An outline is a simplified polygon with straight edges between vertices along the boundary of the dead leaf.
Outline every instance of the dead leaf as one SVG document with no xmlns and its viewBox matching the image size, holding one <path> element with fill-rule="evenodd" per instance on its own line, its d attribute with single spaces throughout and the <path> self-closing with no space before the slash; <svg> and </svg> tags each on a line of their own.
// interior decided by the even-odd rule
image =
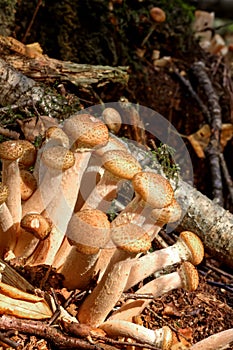
<svg viewBox="0 0 233 350">
<path fill-rule="evenodd" d="M 175 316 L 180 317 L 181 315 L 181 314 L 178 309 L 174 304 L 175 303 L 170 302 L 172 303 L 167 304 L 164 309 L 163 312 L 163 316 Z"/>
<path fill-rule="evenodd" d="M 39 136 L 43 137 L 47 129 L 52 126 L 57 126 L 58 124 L 57 120 L 51 117 L 45 116 L 41 116 L 39 117 L 33 117 L 28 119 L 22 120 L 17 119 L 17 121 L 23 133 L 24 133 L 25 139 L 32 142 L 36 140 L 34 139 Z"/>
<path fill-rule="evenodd" d="M 211 133 L 210 128 L 208 124 L 204 124 L 198 131 L 188 136 L 187 137 L 193 148 L 199 158 L 205 158 L 205 154 L 204 151 L 208 144 L 209 144 Z M 233 124 L 227 123 L 226 123 L 222 125 L 222 126 L 220 142 L 222 149 L 224 149 L 227 143 L 233 136 Z"/>
</svg>

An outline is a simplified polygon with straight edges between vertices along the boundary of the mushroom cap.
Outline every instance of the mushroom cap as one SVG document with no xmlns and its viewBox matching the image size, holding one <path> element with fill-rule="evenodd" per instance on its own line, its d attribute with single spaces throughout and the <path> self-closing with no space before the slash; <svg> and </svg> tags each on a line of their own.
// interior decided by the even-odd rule
<svg viewBox="0 0 233 350">
<path fill-rule="evenodd" d="M 21 182 L 20 180 L 21 194 L 21 199 L 24 201 L 30 198 L 34 191 L 36 190 L 37 186 L 37 181 L 34 175 L 28 171 L 23 169 L 21 169 L 20 172 Z"/>
<path fill-rule="evenodd" d="M 165 21 L 166 19 L 166 15 L 165 13 L 161 8 L 157 7 L 152 7 L 150 10 L 150 15 L 153 21 L 156 22 L 160 23 Z"/>
<path fill-rule="evenodd" d="M 52 169 L 63 170 L 63 171 L 68 169 L 73 166 L 75 162 L 75 158 L 73 152 L 66 148 L 62 146 L 53 146 L 45 149 L 42 154 L 42 159 L 45 165 Z"/>
<path fill-rule="evenodd" d="M 148 172 L 144 171 L 145 172 L 138 172 L 132 179 L 132 183 L 135 191 L 140 195 L 144 202 L 145 202 L 154 208 L 163 208 L 167 206 L 173 201 L 174 193 L 170 182 L 160 175 L 152 172 Z"/>
<path fill-rule="evenodd" d="M 23 153 L 19 160 L 19 164 L 20 164 L 26 167 L 29 167 L 35 164 L 37 153 L 37 151 L 35 147 L 30 141 L 26 140 L 19 140 L 20 143 L 23 148 Z"/>
<path fill-rule="evenodd" d="M 153 209 L 151 212 L 151 217 L 156 220 L 156 224 L 160 225 L 164 225 L 168 223 L 172 223 L 177 221 L 180 219 L 182 212 L 182 210 L 179 204 L 176 200 L 177 199 L 173 198 L 171 203 L 167 206 L 161 209 Z"/>
<path fill-rule="evenodd" d="M 45 135 L 46 139 L 52 139 L 54 144 L 62 146 L 69 148 L 69 139 L 68 137 L 62 129 L 57 126 L 51 126 L 46 130 Z"/>
<path fill-rule="evenodd" d="M 18 140 L 8 140 L 10 141 L 5 141 L 1 143 L 0 144 L 0 158 L 6 160 L 12 161 L 16 160 L 22 156 L 24 151 L 24 149 L 20 141 Z"/>
<path fill-rule="evenodd" d="M 8 196 L 9 191 L 8 186 L 7 186 L 0 182 L 0 205 L 2 205 L 6 200 Z"/>
<path fill-rule="evenodd" d="M 73 116 L 66 120 L 63 127 L 63 131 L 66 133 L 69 138 L 73 150 L 82 149 L 82 148 L 87 149 L 91 149 L 95 147 L 99 147 L 107 143 L 109 136 L 108 128 L 102 121 L 88 114 L 79 114 Z"/>
<path fill-rule="evenodd" d="M 130 180 L 131 179 L 132 179 L 135 174 L 141 171 L 141 166 L 138 162 L 131 154 L 121 150 L 111 150 L 113 151 L 108 151 L 104 153 L 103 158 L 103 167 L 115 176 L 121 178 Z"/>
<path fill-rule="evenodd" d="M 196 265 L 200 264 L 203 259 L 204 255 L 204 248 L 203 244 L 201 240 L 197 235 L 190 231 L 182 231 L 179 236 L 178 240 L 181 240 L 186 247 L 187 247 L 191 254 L 190 262 L 194 265 Z"/>
<path fill-rule="evenodd" d="M 97 249 L 104 247 L 109 240 L 110 234 L 110 223 L 106 214 L 98 209 L 87 209 L 74 213 L 69 223 L 67 228 L 66 235 L 71 245 L 74 245 L 77 249 L 79 251 L 85 254 L 95 254 Z"/>
<path fill-rule="evenodd" d="M 106 107 L 102 113 L 102 116 L 105 122 L 108 127 L 113 133 L 117 133 L 120 129 L 121 127 L 122 121 L 121 117 L 119 113 L 116 109 L 109 107 Z"/>
<path fill-rule="evenodd" d="M 194 265 L 192 263 L 185 261 L 181 266 L 178 271 L 181 277 L 182 281 L 182 287 L 188 291 L 193 291 L 197 289 L 199 283 L 199 279 L 198 272 Z"/>
<path fill-rule="evenodd" d="M 134 254 L 137 253 L 144 252 L 148 251 L 151 247 L 151 241 L 149 236 L 143 229 L 143 228 L 135 224 L 130 223 L 125 225 L 113 226 L 111 228 L 111 237 L 112 241 L 117 248 L 126 252 Z"/>
<path fill-rule="evenodd" d="M 27 231 L 31 233 L 37 238 L 40 240 L 44 240 L 47 237 L 51 230 L 51 226 L 49 222 L 46 219 L 46 218 L 41 215 L 37 213 L 28 213 L 22 218 L 21 223 L 21 227 Z"/>
</svg>

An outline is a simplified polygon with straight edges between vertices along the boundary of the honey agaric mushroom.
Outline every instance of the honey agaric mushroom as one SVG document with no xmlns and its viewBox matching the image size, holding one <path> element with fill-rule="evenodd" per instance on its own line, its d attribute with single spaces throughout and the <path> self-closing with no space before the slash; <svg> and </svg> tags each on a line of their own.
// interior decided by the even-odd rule
<svg viewBox="0 0 233 350">
<path fill-rule="evenodd" d="M 119 299 L 123 291 L 134 259 L 137 254 L 141 252 L 145 252 L 150 248 L 151 244 L 149 236 L 139 227 L 136 225 L 131 224 L 131 226 L 122 225 L 122 227 L 112 228 L 111 231 L 111 236 L 115 238 L 115 242 L 120 241 L 116 251 L 113 255 L 102 277 L 92 292 L 84 301 L 78 311 L 78 320 L 82 323 L 88 324 L 95 327 L 103 323 L 107 316 Z"/>
<path fill-rule="evenodd" d="M 199 280 L 198 273 L 196 269 L 192 263 L 186 261 L 179 267 L 177 271 L 164 275 L 149 282 L 135 292 L 137 294 L 149 294 L 156 298 L 157 298 L 165 293 L 175 289 L 182 288 L 188 291 L 194 291 L 198 286 Z M 139 299 L 137 300 L 128 300 L 115 312 L 109 317 L 109 320 L 116 319 L 121 319 L 126 320 L 132 322 L 134 317 L 140 315 L 150 302 L 150 299 Z"/>
<path fill-rule="evenodd" d="M 45 140 L 42 145 L 39 149 L 37 153 L 37 156 L 33 172 L 33 174 L 39 183 L 39 173 L 41 166 L 41 156 L 44 150 L 45 149 L 49 147 L 60 146 L 62 146 L 66 148 L 69 148 L 69 139 L 62 129 L 57 126 L 51 126 L 46 130 L 45 135 Z"/>
<path fill-rule="evenodd" d="M 36 148 L 35 147 L 30 141 L 26 140 L 19 140 L 19 141 L 22 146 L 24 150 L 23 154 L 22 155 L 19 160 L 19 165 L 25 168 L 28 168 L 34 165 L 36 160 L 37 152 Z"/>
<path fill-rule="evenodd" d="M 82 207 L 88 197 L 94 189 L 96 185 L 99 181 L 104 170 L 102 166 L 102 161 L 101 156 L 108 151 L 113 150 L 119 150 L 127 152 L 127 148 L 123 142 L 115 137 L 110 135 L 107 143 L 103 146 L 94 150 L 84 174 L 83 175 L 83 180 L 81 183 L 79 196 L 75 207 L 75 211 L 79 211 Z"/>
<path fill-rule="evenodd" d="M 7 186 L 1 183 L 0 184 L 0 256 L 3 257 L 6 252 L 11 248 L 12 241 L 12 239 L 14 243 L 15 237 L 14 232 L 13 221 L 12 216 L 6 204 L 6 202 L 8 195 L 9 191 Z"/>
<path fill-rule="evenodd" d="M 190 350 L 222 350 L 231 347 L 233 342 L 233 328 L 216 333 L 202 340 L 191 346 Z"/>
<path fill-rule="evenodd" d="M 190 231 L 182 231 L 176 243 L 169 247 L 162 249 L 154 251 L 143 256 L 138 259 L 134 264 L 131 269 L 130 274 L 125 287 L 125 290 L 127 290 L 155 272 L 161 270 L 167 266 L 170 266 L 179 263 L 183 261 L 189 261 L 194 265 L 198 265 L 202 260 L 204 256 L 204 248 L 202 243 L 199 237 Z"/>
<path fill-rule="evenodd" d="M 106 107 L 102 113 L 102 118 L 103 116 L 104 121 L 108 127 L 110 131 L 116 134 L 118 133 L 121 127 L 122 121 L 121 116 L 117 110 L 113 108 L 109 107 Z"/>
<path fill-rule="evenodd" d="M 87 287 L 90 282 L 100 250 L 100 248 L 106 245 L 110 238 L 110 223 L 106 214 L 99 210 L 95 209 L 87 209 L 76 213 L 72 216 L 67 229 L 66 235 L 73 248 L 72 249 L 66 258 L 64 264 L 57 271 L 64 276 L 64 286 L 69 289 L 83 289 Z"/>
<path fill-rule="evenodd" d="M 63 262 L 65 257 L 70 252 L 70 247 L 67 242 L 65 235 L 68 223 L 72 215 L 80 187 L 81 179 L 86 168 L 92 153 L 95 149 L 102 146 L 107 143 L 109 137 L 108 130 L 105 124 L 93 117 L 85 114 L 86 115 L 75 115 L 64 122 L 63 130 L 69 138 L 70 146 L 74 151 L 75 164 L 62 175 L 60 187 L 57 190 L 56 194 L 45 210 L 46 213 L 53 223 L 53 227 L 49 236 L 46 240 L 40 243 L 37 250 L 30 259 L 30 264 L 49 264 L 60 265 L 59 258 L 54 258 L 60 249 L 64 251 Z"/>
<path fill-rule="evenodd" d="M 165 350 L 169 350 L 172 344 L 173 336 L 171 329 L 167 326 L 157 329 L 153 330 L 137 324 L 130 322 L 122 320 L 108 320 L 98 327 L 104 330 L 108 336 L 113 337 L 120 337 L 131 338 L 135 340 L 140 343 L 152 345 L 160 349 Z"/>
<path fill-rule="evenodd" d="M 21 169 L 20 172 L 20 176 L 21 180 L 20 184 L 21 194 L 21 200 L 24 201 L 28 200 L 35 191 L 37 188 L 37 182 L 34 176 L 31 172 L 27 170 Z"/>
<path fill-rule="evenodd" d="M 3 184 L 7 185 L 9 191 L 6 203 L 9 209 L 12 216 L 13 222 L 18 227 L 21 219 L 22 212 L 21 203 L 20 181 L 19 160 L 22 155 L 23 155 L 24 149 L 22 144 L 18 141 L 5 141 L 0 144 L 0 157 L 2 161 L 2 180 Z"/>
<path fill-rule="evenodd" d="M 141 226 L 147 221 L 151 213 L 152 209 L 161 209 L 170 205 L 174 197 L 174 193 L 170 182 L 160 175 L 152 172 L 144 171 L 136 173 L 132 179 L 132 182 L 136 195 L 135 197 L 125 208 L 113 221 L 114 225 L 119 225 L 123 223 L 131 222 Z M 150 231 L 148 229 L 154 226 L 154 221 L 150 221 L 150 226 L 146 225 L 146 231 Z"/>
<path fill-rule="evenodd" d="M 47 167 L 47 171 L 44 176 L 42 182 L 37 189 L 33 194 L 23 205 L 23 216 L 31 212 L 41 214 L 46 207 L 46 206 L 60 189 L 60 184 L 63 173 L 73 166 L 75 161 L 74 154 L 69 150 L 61 146 L 53 146 L 45 149 L 42 155 L 41 159 Z M 29 235 L 21 232 L 20 239 L 15 248 L 15 255 L 17 251 L 17 257 L 21 257 L 21 251 L 24 252 L 25 251 L 24 247 L 28 246 L 31 240 Z"/>
<path fill-rule="evenodd" d="M 54 146 L 45 148 L 42 154 L 41 159 L 45 168 L 45 174 L 41 174 L 41 176 L 44 175 L 42 179 L 38 184 L 38 188 L 33 194 L 23 205 L 23 216 L 29 212 L 34 212 L 41 213 L 46 207 L 59 189 L 59 185 L 61 180 L 62 172 L 68 169 L 74 165 L 75 160 L 74 155 L 71 151 L 66 148 L 62 146 Z"/>
<path fill-rule="evenodd" d="M 27 213 L 22 219 L 20 224 L 22 229 L 23 229 L 20 234 L 24 236 L 22 240 L 19 234 L 19 239 L 14 252 L 15 256 L 20 256 L 20 258 L 25 259 L 29 257 L 34 251 L 39 241 L 43 240 L 47 237 L 51 230 L 51 223 L 44 217 L 40 214 L 36 213 Z M 28 244 L 25 243 L 27 237 Z"/>
<path fill-rule="evenodd" d="M 82 209 L 93 208 L 97 208 L 101 210 L 107 211 L 108 210 L 112 200 L 116 197 L 116 192 L 118 187 L 122 181 L 127 180 L 131 180 L 135 174 L 141 171 L 141 166 L 137 161 L 130 153 L 120 150 L 111 150 L 104 153 L 102 158 L 103 166 L 105 170 L 102 177 L 90 195 L 86 200 L 85 204 L 83 205 Z"/>
</svg>

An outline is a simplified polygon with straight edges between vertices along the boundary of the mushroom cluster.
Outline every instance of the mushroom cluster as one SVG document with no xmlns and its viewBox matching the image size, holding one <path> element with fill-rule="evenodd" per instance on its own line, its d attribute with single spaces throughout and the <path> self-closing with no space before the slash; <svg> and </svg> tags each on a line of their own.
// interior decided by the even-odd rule
<svg viewBox="0 0 233 350">
<path fill-rule="evenodd" d="M 128 290 L 157 271 L 173 265 L 178 264 L 177 270 L 150 281 L 135 292 L 156 297 L 174 288 L 182 288 L 192 291 L 198 287 L 198 275 L 194 266 L 200 263 L 204 255 L 202 242 L 194 233 L 186 231 L 181 233 L 179 239 L 173 246 L 149 253 L 153 239 L 165 224 L 178 221 L 182 213 L 182 209 L 174 197 L 174 192 L 168 180 L 153 171 L 145 171 L 123 143 L 108 131 L 108 127 L 100 119 L 88 114 L 76 114 L 64 122 L 63 126 L 49 128 L 46 132 L 44 143 L 38 151 L 28 140 L 7 141 L 0 143 L 0 156 L 2 163 L 2 182 L 0 186 L 0 249 L 1 258 L 8 259 L 16 258 L 27 266 L 48 265 L 53 267 L 64 276 L 64 286 L 69 289 L 87 290 L 94 276 L 98 274 L 97 284 L 87 296 L 78 311 L 78 321 L 93 327 L 100 327 L 110 336 L 123 336 L 164 349 L 169 349 L 172 341 L 172 331 L 167 327 L 155 331 L 147 330 L 145 327 L 133 324 L 133 320 L 149 303 L 148 299 L 128 300 L 117 311 L 113 311 L 123 292 Z M 130 183 L 134 193 L 132 200 L 110 221 L 107 214 L 112 202 L 124 182 Z M 107 110 L 103 115 L 103 120 L 109 120 L 111 111 Z"/>
</svg>

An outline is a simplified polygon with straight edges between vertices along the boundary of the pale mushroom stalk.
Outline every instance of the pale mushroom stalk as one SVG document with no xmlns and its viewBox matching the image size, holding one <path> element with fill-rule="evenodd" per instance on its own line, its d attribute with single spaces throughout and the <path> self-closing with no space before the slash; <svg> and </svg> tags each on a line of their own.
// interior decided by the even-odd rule
<svg viewBox="0 0 233 350">
<path fill-rule="evenodd" d="M 210 336 L 205 339 L 202 340 L 191 346 L 190 350 L 222 350 L 231 347 L 233 342 L 233 328 L 230 329 L 226 330 L 225 330 Z"/>
<path fill-rule="evenodd" d="M 54 196 L 59 192 L 60 193 L 62 179 L 65 172 L 74 165 L 75 159 L 74 154 L 69 150 L 61 146 L 57 146 L 53 147 L 50 147 L 44 150 L 42 157 L 42 160 L 48 169 L 41 185 L 32 196 L 28 200 L 25 205 L 34 197 L 35 193 L 39 193 L 40 202 L 39 204 L 41 207 L 39 211 L 34 210 L 32 209 L 28 211 L 23 211 L 24 216 L 29 213 L 34 212 L 40 214 L 42 208 L 45 208 L 48 198 L 48 194 L 49 192 L 50 202 Z M 14 251 L 17 257 L 21 257 L 21 254 L 25 251 L 25 247 L 29 245 L 32 238 L 22 232 L 22 233 Z M 35 207 L 36 205 L 39 203 L 35 203 Z"/>
<path fill-rule="evenodd" d="M 0 144 L 0 157 L 2 161 L 2 181 L 8 188 L 9 192 L 6 201 L 7 206 L 12 216 L 13 222 L 18 227 L 21 219 L 22 213 L 21 203 L 20 180 L 19 159 L 23 154 L 24 150 L 22 145 L 21 145 L 20 141 L 5 141 Z M 12 241 L 12 247 L 16 243 Z"/>
<path fill-rule="evenodd" d="M 178 270 L 169 274 L 160 277 L 149 282 L 135 292 L 137 294 L 149 294 L 156 298 L 174 289 L 183 288 L 189 291 L 194 291 L 198 286 L 199 281 L 197 269 L 189 262 L 184 262 Z M 126 320 L 132 322 L 134 317 L 140 315 L 143 310 L 150 304 L 150 299 L 140 299 L 136 300 L 127 300 L 120 308 L 109 317 L 110 320 L 117 319 L 121 319 Z"/>
<path fill-rule="evenodd" d="M 121 228 L 117 228 L 118 233 L 115 228 L 111 230 L 118 248 L 111 259 L 106 270 L 101 279 L 90 295 L 85 299 L 80 308 L 78 314 L 79 322 L 91 325 L 95 327 L 104 322 L 107 316 L 119 299 L 125 287 L 134 258 L 138 253 L 147 251 L 150 247 L 150 240 L 147 234 L 140 228 L 132 224 L 130 228 L 130 232 L 128 234 L 128 227 L 122 226 Z M 118 237 L 118 243 L 116 242 Z"/>
<path fill-rule="evenodd" d="M 140 343 L 152 345 L 159 349 L 168 350 L 170 349 L 172 342 L 172 332 L 168 326 L 165 326 L 161 328 L 153 330 L 137 324 L 130 322 L 122 320 L 108 320 L 98 327 L 102 329 L 107 333 L 108 336 L 113 337 L 120 337 L 131 338 L 135 340 Z"/>
<path fill-rule="evenodd" d="M 100 250 L 100 247 L 104 246 L 110 240 L 110 223 L 105 213 L 97 209 L 89 209 L 75 213 L 72 217 L 69 223 L 66 234 L 69 241 L 72 247 L 70 253 L 66 256 L 64 264 L 57 271 L 64 276 L 64 286 L 69 289 L 83 289 L 87 287 L 90 282 L 94 272 L 94 268 L 98 258 Z"/>
<path fill-rule="evenodd" d="M 204 248 L 202 243 L 199 237 L 193 233 L 189 231 L 183 231 L 180 235 L 176 243 L 172 246 L 149 253 L 137 259 L 131 269 L 129 277 L 125 287 L 125 291 L 136 285 L 138 283 L 151 275 L 157 271 L 161 270 L 166 267 L 179 263 L 183 261 L 190 261 L 194 265 L 198 265 L 202 260 L 204 256 Z"/>
</svg>

